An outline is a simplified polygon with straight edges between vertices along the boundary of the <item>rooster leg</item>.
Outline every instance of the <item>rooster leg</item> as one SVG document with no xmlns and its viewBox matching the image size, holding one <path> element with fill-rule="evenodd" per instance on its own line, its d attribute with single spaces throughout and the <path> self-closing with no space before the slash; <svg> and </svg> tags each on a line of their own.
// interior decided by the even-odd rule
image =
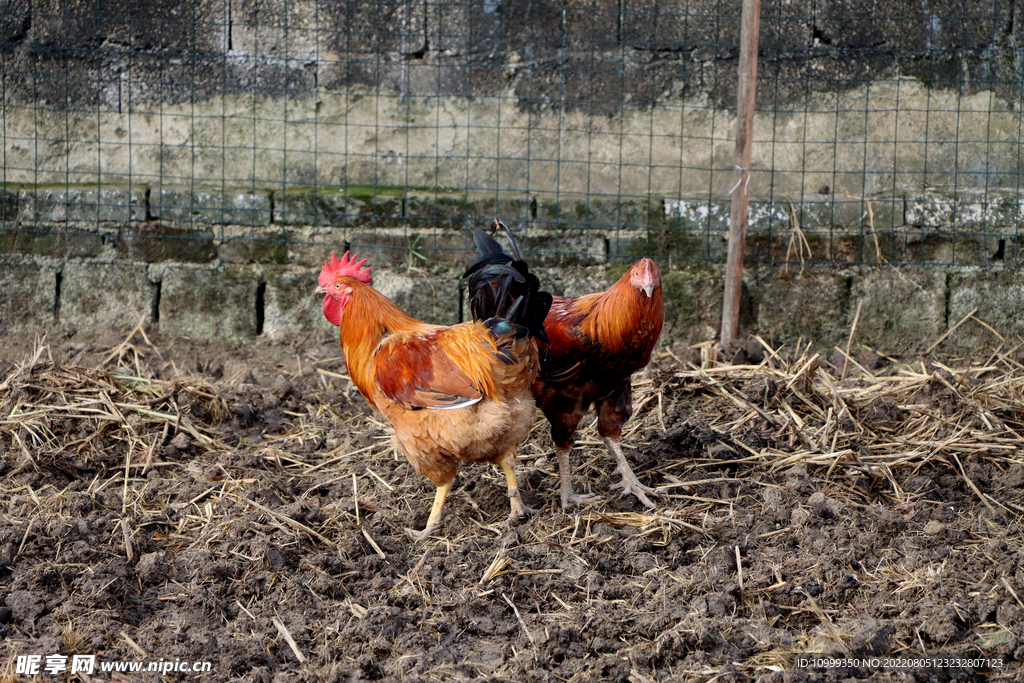
<svg viewBox="0 0 1024 683">
<path fill-rule="evenodd" d="M 508 495 L 510 499 L 511 510 L 509 518 L 510 521 L 536 512 L 536 510 L 528 507 L 524 504 L 518 489 L 514 465 L 515 450 L 511 450 L 500 460 L 500 465 L 505 474 L 508 487 Z"/>
<path fill-rule="evenodd" d="M 633 493 L 643 505 L 649 508 L 656 507 L 645 494 L 654 493 L 655 489 L 643 485 L 638 481 L 620 447 L 618 441 L 611 438 L 605 437 L 604 442 L 615 459 L 618 465 L 617 470 L 622 477 L 621 481 L 610 486 L 610 488 L 622 488 L 622 497 Z"/>
<path fill-rule="evenodd" d="M 572 472 L 569 457 L 572 448 L 556 448 L 557 461 L 559 466 L 561 486 L 561 505 L 563 509 L 567 509 L 571 505 L 585 505 L 596 501 L 600 498 L 594 495 L 574 494 L 572 487 Z"/>
<path fill-rule="evenodd" d="M 429 537 L 436 529 L 442 516 L 444 503 L 448 494 L 453 487 L 454 478 L 446 483 L 438 487 L 436 492 L 435 499 L 424 530 L 421 533 L 411 529 L 404 529 L 412 538 L 414 542 L 418 543 L 423 541 Z"/>
</svg>

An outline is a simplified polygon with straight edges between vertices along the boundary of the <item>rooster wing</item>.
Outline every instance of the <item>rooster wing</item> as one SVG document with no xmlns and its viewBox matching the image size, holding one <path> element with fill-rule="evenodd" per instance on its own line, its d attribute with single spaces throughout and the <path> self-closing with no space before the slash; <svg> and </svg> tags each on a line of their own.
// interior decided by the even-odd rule
<svg viewBox="0 0 1024 683">
<path fill-rule="evenodd" d="M 379 389 L 388 399 L 406 409 L 452 409 L 472 405 L 493 392 L 492 374 L 496 347 L 482 328 L 470 324 L 450 327 L 438 327 L 425 331 L 409 331 L 390 335 L 378 346 L 372 361 L 372 374 Z"/>
</svg>

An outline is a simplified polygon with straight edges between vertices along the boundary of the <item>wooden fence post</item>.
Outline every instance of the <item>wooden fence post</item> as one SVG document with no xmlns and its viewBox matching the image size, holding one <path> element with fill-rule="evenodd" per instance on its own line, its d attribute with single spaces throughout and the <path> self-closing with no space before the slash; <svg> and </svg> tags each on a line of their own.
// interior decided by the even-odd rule
<svg viewBox="0 0 1024 683">
<path fill-rule="evenodd" d="M 748 195 L 750 176 L 751 148 L 755 102 L 759 24 L 761 0 L 743 0 L 741 22 L 740 55 L 738 69 L 737 116 L 735 144 L 737 182 L 732 191 L 729 238 L 724 289 L 722 327 L 720 341 L 724 350 L 736 339 L 738 333 L 745 240 L 748 216 Z"/>
</svg>

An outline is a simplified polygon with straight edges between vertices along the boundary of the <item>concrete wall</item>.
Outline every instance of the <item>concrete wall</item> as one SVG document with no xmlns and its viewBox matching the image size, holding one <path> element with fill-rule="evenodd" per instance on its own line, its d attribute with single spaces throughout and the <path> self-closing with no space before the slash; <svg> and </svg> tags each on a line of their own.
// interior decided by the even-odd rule
<svg viewBox="0 0 1024 683">
<path fill-rule="evenodd" d="M 6 0 L 0 23 L 3 92 L 4 182 L 146 184 L 158 193 L 181 186 L 262 189 L 367 185 L 526 192 L 556 202 L 565 194 L 697 197 L 725 193 L 734 183 L 732 143 L 740 0 L 590 0 L 541 4 L 519 0 L 444 3 L 425 0 L 342 2 L 335 0 Z M 1017 191 L 1020 166 L 1021 30 L 1015 5 L 996 1 L 821 3 L 814 0 L 767 0 L 763 5 L 752 197 L 764 199 L 826 192 L 892 196 L 924 186 Z"/>
<path fill-rule="evenodd" d="M 4 253 L 0 258 L 0 334 L 26 335 L 44 332 L 90 336 L 109 330 L 127 330 L 143 319 L 149 329 L 171 338 L 287 342 L 299 340 L 330 342 L 337 333 L 322 317 L 319 298 L 313 295 L 318 269 L 292 265 L 252 265 L 238 268 L 221 262 L 198 264 L 169 261 L 155 264 L 99 258 L 57 258 Z M 844 348 L 858 303 L 862 304 L 853 349 L 866 345 L 887 353 L 922 352 L 970 312 L 1016 346 L 1024 336 L 1024 322 L 1019 314 L 1024 297 L 1024 281 L 1017 270 L 964 268 L 921 269 L 917 268 L 812 266 L 800 274 L 773 268 L 746 269 L 741 335 L 759 334 L 774 346 L 801 342 L 829 352 L 835 344 Z M 668 267 L 662 263 L 667 316 L 663 344 L 681 341 L 692 344 L 716 338 L 721 321 L 722 265 Z M 415 316 L 426 321 L 449 324 L 460 319 L 459 269 L 423 267 L 413 270 L 374 268 L 375 286 Z M 606 288 L 625 268 L 570 265 L 537 269 L 548 289 L 563 294 L 580 294 Z M 942 350 L 977 351 L 998 346 L 1000 340 L 984 325 L 973 320 L 958 328 L 945 342 Z"/>
<path fill-rule="evenodd" d="M 523 0 L 346 2 L 314 0 L 7 0 L 0 16 L 0 154 L 0 328 L 19 334 L 58 323 L 80 329 L 133 326 L 142 315 L 168 335 L 243 338 L 330 334 L 309 291 L 323 257 L 348 243 L 372 258 L 380 287 L 425 319 L 451 323 L 459 312 L 455 275 L 469 255 L 471 229 L 497 214 L 510 224 L 556 293 L 580 293 L 602 287 L 636 255 L 653 254 L 665 266 L 672 338 L 697 342 L 715 334 L 733 164 L 734 107 L 740 0 L 576 0 L 545 5 Z M 745 327 L 783 342 L 812 337 L 825 346 L 842 339 L 861 300 L 863 340 L 891 350 L 917 349 L 973 308 L 1004 334 L 1014 334 L 1019 251 L 1023 26 L 1014 3 L 880 0 L 871 4 L 765 0 L 763 7 L 751 198 Z M 990 333 L 972 322 L 957 330 L 952 341 L 975 349 Z M 887 263 L 918 264 L 923 269 L 896 271 Z M 800 259 L 832 264 L 800 268 Z"/>
<path fill-rule="evenodd" d="M 697 207 L 656 199 L 593 206 L 581 198 L 567 223 L 538 220 L 540 202 L 523 195 L 484 199 L 453 193 L 425 196 L 415 192 L 352 197 L 358 207 L 349 212 L 345 195 L 297 195 L 276 203 L 265 193 L 237 192 L 228 196 L 187 192 L 165 193 L 161 210 L 170 220 L 153 218 L 153 193 L 145 188 L 21 188 L 1 193 L 6 228 L 0 230 L 0 333 L 27 334 L 59 327 L 67 334 L 131 328 L 140 320 L 169 337 L 286 341 L 300 338 L 330 340 L 334 334 L 312 292 L 324 258 L 349 246 L 371 260 L 376 286 L 412 314 L 426 321 L 450 324 L 467 315 L 461 302 L 459 275 L 472 256 L 471 229 L 486 226 L 488 220 L 465 221 L 463 214 L 504 217 L 526 250 L 525 254 L 552 293 L 574 295 L 605 289 L 642 253 L 655 256 L 663 269 L 667 316 L 665 343 L 713 340 L 720 326 L 722 255 L 726 244 L 725 224 L 709 231 L 707 216 L 720 217 L 725 198 Z M 957 234 L 933 208 L 938 200 L 932 193 L 885 204 L 873 210 L 875 225 L 887 220 L 886 247 L 881 259 L 865 223 L 869 217 L 862 203 L 850 200 L 838 204 L 820 199 L 804 217 L 829 226 L 828 240 L 771 211 L 752 211 L 741 332 L 761 335 L 774 344 L 812 341 L 822 349 L 845 344 L 857 306 L 861 305 L 856 341 L 890 353 L 922 351 L 970 311 L 1009 340 L 1024 334 L 1024 320 L 1019 315 L 1024 287 L 1019 268 L 1009 267 L 1018 245 L 1008 231 L 997 259 L 994 235 Z M 976 351 L 997 339 L 983 324 L 970 321 L 950 336 L 948 347 Z M 958 265 L 948 258 L 955 253 L 984 255 L 989 267 Z M 905 223 L 907 214 L 932 225 L 927 243 L 920 238 L 925 228 Z M 991 210 L 988 220 L 1015 225 L 1016 215 Z M 649 222 L 645 228 L 615 228 L 614 218 Z"/>
</svg>

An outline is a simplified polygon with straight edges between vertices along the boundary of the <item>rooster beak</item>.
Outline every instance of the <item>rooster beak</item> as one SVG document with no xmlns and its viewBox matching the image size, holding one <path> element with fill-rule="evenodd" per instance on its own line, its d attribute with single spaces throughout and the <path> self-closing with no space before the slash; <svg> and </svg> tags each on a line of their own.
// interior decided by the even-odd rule
<svg viewBox="0 0 1024 683">
<path fill-rule="evenodd" d="M 651 283 L 643 286 L 642 290 L 646 294 L 647 298 L 651 298 L 653 291 L 655 287 L 655 284 Z"/>
<path fill-rule="evenodd" d="M 323 294 L 327 294 L 329 292 L 324 287 L 320 286 L 318 286 L 315 291 L 315 295 Z"/>
</svg>

